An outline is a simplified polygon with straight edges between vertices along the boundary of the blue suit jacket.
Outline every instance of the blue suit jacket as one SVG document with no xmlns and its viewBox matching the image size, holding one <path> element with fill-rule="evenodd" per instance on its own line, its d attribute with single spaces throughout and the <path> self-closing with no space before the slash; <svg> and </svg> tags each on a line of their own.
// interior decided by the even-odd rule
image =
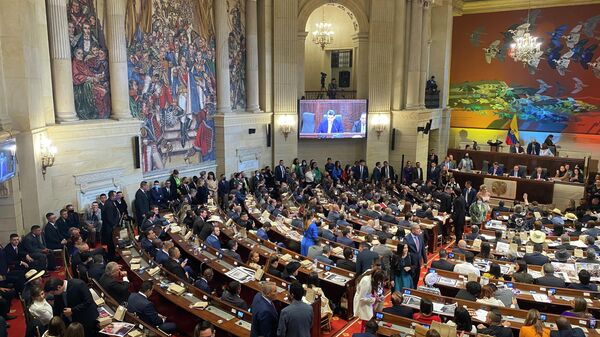
<svg viewBox="0 0 600 337">
<path fill-rule="evenodd" d="M 156 252 L 155 259 L 156 263 L 163 265 L 165 262 L 169 260 L 169 257 L 167 253 L 166 254 L 163 250 L 159 250 L 157 251 Z"/>
<path fill-rule="evenodd" d="M 130 312 L 136 313 L 143 321 L 154 326 L 157 326 L 163 323 L 162 319 L 158 315 L 158 313 L 155 308 L 152 302 L 150 301 L 140 293 L 132 293 L 129 297 L 127 303 L 127 310 Z"/>
<path fill-rule="evenodd" d="M 355 246 L 353 240 L 347 237 L 338 237 L 336 241 L 341 244 L 354 248 Z"/>
<path fill-rule="evenodd" d="M 496 170 L 496 176 L 502 176 L 504 174 L 503 169 L 500 165 Z M 489 174 L 493 174 L 494 169 L 492 165 L 490 168 L 489 166 L 488 172 Z"/>
<path fill-rule="evenodd" d="M 194 285 L 195 287 L 204 291 L 210 294 L 212 291 L 209 284 L 208 283 L 204 278 L 199 278 L 195 283 Z"/>
<path fill-rule="evenodd" d="M 221 247 L 220 240 L 212 234 L 211 235 L 207 237 L 206 242 L 207 245 L 211 246 L 216 249 L 219 249 L 220 251 Z"/>
<path fill-rule="evenodd" d="M 332 123 L 331 133 L 339 133 L 344 132 L 342 123 L 338 119 L 334 119 Z M 317 132 L 318 133 L 324 133 L 326 134 L 328 130 L 328 122 L 326 118 L 324 118 L 319 125 Z"/>
<path fill-rule="evenodd" d="M 251 337 L 257 337 L 261 336 L 266 337 L 277 337 L 278 314 L 274 306 L 266 300 L 264 298 L 261 293 L 257 293 L 254 297 L 251 307 L 252 314 Z"/>
<path fill-rule="evenodd" d="M 425 244 L 423 235 L 419 235 L 419 247 L 417 247 L 416 243 L 413 238 L 411 234 L 407 234 L 405 239 L 409 248 L 409 253 L 414 260 L 412 261 L 417 261 L 418 266 L 422 265 L 423 261 L 427 262 L 427 252 L 425 248 Z"/>
<path fill-rule="evenodd" d="M 359 165 L 352 168 L 354 178 L 356 179 L 360 179 L 365 180 L 369 178 L 369 172 L 367 166 L 364 166 L 363 169 L 362 175 L 361 177 Z"/>
<path fill-rule="evenodd" d="M 270 241 L 267 233 L 263 228 L 259 228 L 257 231 L 256 235 L 260 238 L 264 240 Z"/>
</svg>

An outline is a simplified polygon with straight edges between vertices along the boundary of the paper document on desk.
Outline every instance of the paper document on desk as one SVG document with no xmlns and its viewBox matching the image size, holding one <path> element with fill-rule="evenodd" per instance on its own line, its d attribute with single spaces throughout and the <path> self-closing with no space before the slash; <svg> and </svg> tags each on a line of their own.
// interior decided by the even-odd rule
<svg viewBox="0 0 600 337">
<path fill-rule="evenodd" d="M 479 321 L 484 322 L 487 320 L 488 311 L 481 309 L 479 309 L 475 311 L 475 319 Z"/>
<path fill-rule="evenodd" d="M 241 283 L 246 283 L 255 279 L 254 278 L 255 271 L 252 269 L 239 266 L 225 273 L 227 276 Z"/>
<path fill-rule="evenodd" d="M 550 300 L 546 294 L 532 294 L 533 297 L 536 302 L 543 302 L 550 303 Z"/>
<path fill-rule="evenodd" d="M 496 252 L 498 253 L 502 253 L 504 254 L 509 252 L 510 251 L 510 247 L 509 243 L 503 242 L 497 242 L 496 245 Z"/>
</svg>

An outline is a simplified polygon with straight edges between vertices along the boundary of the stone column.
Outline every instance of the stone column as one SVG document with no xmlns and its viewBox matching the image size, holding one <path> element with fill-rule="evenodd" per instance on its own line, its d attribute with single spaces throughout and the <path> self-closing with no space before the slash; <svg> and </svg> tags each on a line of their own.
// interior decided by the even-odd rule
<svg viewBox="0 0 600 337">
<path fill-rule="evenodd" d="M 67 0 L 47 0 L 47 16 L 49 31 L 51 57 L 52 79 L 54 94 L 55 111 L 57 122 L 61 123 L 77 121 L 78 119 L 75 108 L 71 60 L 71 53 L 68 32 L 67 7 Z"/>
<path fill-rule="evenodd" d="M 223 114 L 231 112 L 230 83 L 229 56 L 228 37 L 229 33 L 228 22 L 227 1 L 214 1 L 215 36 L 216 40 L 216 70 L 217 92 L 217 113 Z"/>
<path fill-rule="evenodd" d="M 309 33 L 305 31 L 299 31 L 297 37 L 297 61 L 298 81 L 297 90 L 298 94 L 298 98 L 300 98 L 304 95 L 305 91 L 305 71 L 304 67 L 305 63 L 305 53 L 306 39 Z"/>
<path fill-rule="evenodd" d="M 357 47 L 357 51 L 355 59 L 355 66 L 356 88 L 357 93 L 356 98 L 368 98 L 369 61 L 369 34 L 360 32 L 353 36 L 353 42 Z"/>
<path fill-rule="evenodd" d="M 129 98 L 128 77 L 127 60 L 125 23 L 125 19 L 127 0 L 106 0 L 107 20 L 107 41 L 109 52 L 109 64 L 111 95 L 111 118 L 118 120 L 130 119 L 132 118 L 129 106 Z"/>
<path fill-rule="evenodd" d="M 405 84 L 404 80 L 405 72 L 405 47 L 406 41 L 404 32 L 407 18 L 406 11 L 406 0 L 402 0 L 395 3 L 394 26 L 393 62 L 392 87 L 392 110 L 398 110 L 402 109 L 404 105 L 405 89 Z"/>
<path fill-rule="evenodd" d="M 406 96 L 406 109 L 416 109 L 423 108 L 425 102 L 419 101 L 421 82 L 421 75 L 420 71 L 421 57 L 422 29 L 423 13 L 421 4 L 423 0 L 409 0 L 411 8 L 411 24 L 409 44 L 408 70 Z"/>
<path fill-rule="evenodd" d="M 247 111 L 254 112 L 260 111 L 259 102 L 259 85 L 258 62 L 257 9 L 257 0 L 246 0 L 246 107 Z"/>
<path fill-rule="evenodd" d="M 259 38 L 258 42 L 259 52 L 259 105 L 265 112 L 272 112 L 273 108 L 272 100 L 273 101 L 272 91 L 273 85 L 273 57 L 272 53 L 273 43 L 273 0 L 258 0 L 259 21 L 258 34 Z"/>
<path fill-rule="evenodd" d="M 424 105 L 425 97 L 425 88 L 429 73 L 430 46 L 431 42 L 431 7 L 432 5 L 430 0 L 425 0 L 423 3 L 422 36 L 421 47 L 420 72 L 421 73 L 419 91 L 419 103 Z"/>
</svg>

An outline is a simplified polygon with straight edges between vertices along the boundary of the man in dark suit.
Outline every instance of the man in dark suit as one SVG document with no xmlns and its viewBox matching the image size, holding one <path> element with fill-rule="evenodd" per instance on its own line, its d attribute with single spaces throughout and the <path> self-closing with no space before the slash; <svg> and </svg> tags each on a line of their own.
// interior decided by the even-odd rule
<svg viewBox="0 0 600 337">
<path fill-rule="evenodd" d="M 383 221 L 393 224 L 398 224 L 398 222 L 392 213 L 392 209 L 388 207 L 384 210 L 384 214 L 381 216 L 380 220 Z"/>
<path fill-rule="evenodd" d="M 424 181 L 425 177 L 424 178 L 423 170 L 421 167 L 420 162 L 416 162 L 415 164 L 415 168 L 414 166 L 412 176 L 412 181 L 410 182 L 415 182 L 420 184 L 420 183 Z"/>
<path fill-rule="evenodd" d="M 61 217 L 56 218 L 56 215 L 54 218 L 54 223 L 56 227 L 57 227 L 61 237 L 68 239 L 69 237 L 69 231 L 70 225 L 68 219 L 68 213 L 66 209 L 61 209 L 59 213 Z"/>
<path fill-rule="evenodd" d="M 407 185 L 411 184 L 413 181 L 413 177 L 414 169 L 412 166 L 412 165 L 411 161 L 407 161 L 407 163 L 405 167 L 403 168 L 402 177 L 403 183 Z"/>
<path fill-rule="evenodd" d="M 127 311 L 134 313 L 142 320 L 147 323 L 158 328 L 167 333 L 172 333 L 176 331 L 176 324 L 172 322 L 166 322 L 166 317 L 158 313 L 149 298 L 152 294 L 153 288 L 153 284 L 151 280 L 147 280 L 141 283 L 139 292 L 130 294 L 127 303 Z"/>
<path fill-rule="evenodd" d="M 472 185 L 471 181 L 466 181 L 465 183 L 465 187 L 462 192 L 461 196 L 465 199 L 466 203 L 466 209 L 468 209 L 472 203 L 476 201 L 477 190 L 476 189 L 472 187 Z"/>
<path fill-rule="evenodd" d="M 543 268 L 544 276 L 534 279 L 534 284 L 551 287 L 558 287 L 562 288 L 566 287 L 565 281 L 561 278 L 554 276 L 554 266 L 549 262 L 545 264 L 544 263 Z"/>
<path fill-rule="evenodd" d="M 597 292 L 598 290 L 598 285 L 590 282 L 591 278 L 591 274 L 587 270 L 583 269 L 578 272 L 579 283 L 574 283 L 576 282 L 571 283 L 568 287 L 570 289 L 575 289 L 585 291 L 593 292 Z"/>
<path fill-rule="evenodd" d="M 381 162 L 376 162 L 375 167 L 373 170 L 371 177 L 371 179 L 372 183 L 377 184 L 378 184 L 381 182 L 382 178 L 381 166 Z"/>
<path fill-rule="evenodd" d="M 513 168 L 513 170 L 509 173 L 509 177 L 518 178 L 525 178 L 525 176 L 524 172 L 521 171 L 519 166 L 517 165 L 516 164 Z"/>
<path fill-rule="evenodd" d="M 396 182 L 396 177 L 395 172 L 393 166 L 389 165 L 388 161 L 384 161 L 383 164 L 383 166 L 381 170 L 383 179 L 386 180 L 390 179 L 392 182 Z"/>
<path fill-rule="evenodd" d="M 350 236 L 351 234 L 351 230 L 348 228 L 344 228 L 342 231 L 342 236 L 339 237 L 335 240 L 339 243 L 346 246 L 351 247 L 355 247 L 354 242 Z"/>
<path fill-rule="evenodd" d="M 550 331 L 550 337 L 582 337 L 587 336 L 580 327 L 573 328 L 567 318 L 562 316 L 557 318 L 556 322 L 557 330 Z"/>
<path fill-rule="evenodd" d="M 453 210 L 451 219 L 453 224 L 456 238 L 456 245 L 461 240 L 463 235 L 465 223 L 467 205 L 466 207 L 466 200 L 460 194 L 460 189 L 456 188 L 454 191 L 455 196 L 452 205 Z"/>
<path fill-rule="evenodd" d="M 276 289 L 276 285 L 273 281 L 261 282 L 261 292 L 256 294 L 253 299 L 251 307 L 252 317 L 251 331 L 250 336 L 253 337 L 277 337 L 278 314 L 273 302 L 273 301 L 277 294 Z"/>
<path fill-rule="evenodd" d="M 530 179 L 535 180 L 541 181 L 545 181 L 548 180 L 548 176 L 547 175 L 539 165 L 537 168 L 536 166 L 536 171 L 531 175 Z"/>
<path fill-rule="evenodd" d="M 528 265 L 536 265 L 541 266 L 546 264 L 550 262 L 550 259 L 546 256 L 542 254 L 543 249 L 543 245 L 540 243 L 535 243 L 533 247 L 533 253 L 526 253 L 523 258 Z"/>
<path fill-rule="evenodd" d="M 358 180 L 366 181 L 369 177 L 369 172 L 367 167 L 365 161 L 361 159 L 359 162 L 359 165 L 352 168 L 354 178 Z"/>
<path fill-rule="evenodd" d="M 158 180 L 154 180 L 153 186 L 150 192 L 151 200 L 153 204 L 157 205 L 162 208 L 166 208 L 168 203 L 168 201 L 165 195 L 163 187 L 162 189 Z"/>
<path fill-rule="evenodd" d="M 478 282 L 474 281 L 468 281 L 465 287 L 465 289 L 460 289 L 455 298 L 474 302 L 479 298 L 481 291 L 482 287 Z"/>
<path fill-rule="evenodd" d="M 85 330 L 85 337 L 96 336 L 98 331 L 97 323 L 98 311 L 89 288 L 85 282 L 79 279 L 60 280 L 55 278 L 52 278 L 45 283 L 45 292 L 54 296 L 54 303 L 53 307 L 55 316 L 60 316 L 69 321 L 81 323 Z"/>
<path fill-rule="evenodd" d="M 212 247 L 218 250 L 221 250 L 221 245 L 219 237 L 220 233 L 220 227 L 218 226 L 213 226 L 213 232 L 207 237 L 205 241 L 207 245 Z"/>
<path fill-rule="evenodd" d="M 417 224 L 412 224 L 411 227 L 411 233 L 405 237 L 406 242 L 409 248 L 409 252 L 412 261 L 416 261 L 416 269 L 412 276 L 413 280 L 413 284 L 417 286 L 420 275 L 421 266 L 427 262 L 427 252 L 425 240 L 421 232 L 421 227 Z"/>
<path fill-rule="evenodd" d="M 431 180 L 433 184 L 437 185 L 439 182 L 440 175 L 440 171 L 435 162 L 432 162 L 428 168 L 427 175 L 427 179 Z"/>
<path fill-rule="evenodd" d="M 168 180 L 164 182 L 164 186 L 162 189 L 162 193 L 167 203 L 171 203 L 177 199 L 177 193 L 176 188 L 171 185 L 173 183 L 169 180 Z"/>
<path fill-rule="evenodd" d="M 289 290 L 292 300 L 290 304 L 281 310 L 277 332 L 277 336 L 286 336 L 307 337 L 311 337 L 311 329 L 313 318 L 314 320 L 312 307 L 308 304 L 302 301 L 304 290 L 302 284 L 298 282 L 292 282 Z"/>
<path fill-rule="evenodd" d="M 502 325 L 502 316 L 500 312 L 494 309 L 488 312 L 486 319 L 486 325 L 480 323 L 477 327 L 479 333 L 482 334 L 498 337 L 513 337 L 513 333 L 511 327 L 506 327 Z"/>
<path fill-rule="evenodd" d="M 136 222 L 139 226 L 142 224 L 144 217 L 150 210 L 150 197 L 147 192 L 148 192 L 148 185 L 147 181 L 143 181 L 140 183 L 140 187 L 137 191 L 135 195 L 135 202 L 134 200 Z"/>
<path fill-rule="evenodd" d="M 360 119 L 354 122 L 352 128 L 352 132 L 361 133 L 366 133 L 367 129 L 367 120 L 366 113 L 361 113 L 360 118 Z"/>
<path fill-rule="evenodd" d="M 332 134 L 344 132 L 343 126 L 340 120 L 336 118 L 335 111 L 331 110 L 328 110 L 324 117 L 319 124 L 317 131 L 317 133 L 324 134 Z"/>
<path fill-rule="evenodd" d="M 360 251 L 356 258 L 356 271 L 357 275 L 362 275 L 366 270 L 371 269 L 374 261 L 379 258 L 379 254 L 370 250 L 370 245 L 366 242 L 361 242 L 360 247 Z"/>
<path fill-rule="evenodd" d="M 109 198 L 106 202 L 101 214 L 103 222 L 101 230 L 101 234 L 102 243 L 107 245 L 108 251 L 107 255 L 107 259 L 111 261 L 115 259 L 115 246 L 114 242 L 113 233 L 114 228 L 119 226 L 121 218 L 119 211 L 115 203 L 116 195 L 116 191 L 109 191 L 108 196 Z"/>
<path fill-rule="evenodd" d="M 540 145 L 535 139 L 531 139 L 533 140 L 527 145 L 527 154 L 532 155 L 539 155 L 540 153 L 541 146 Z"/>
<path fill-rule="evenodd" d="M 206 217 L 208 216 L 208 211 L 204 208 L 196 208 L 194 211 L 195 216 L 193 221 L 192 230 L 194 235 L 199 235 L 203 228 L 205 224 Z"/>
<path fill-rule="evenodd" d="M 353 251 L 354 250 L 349 247 L 345 247 L 343 250 L 344 259 L 338 259 L 336 264 L 338 268 L 341 268 L 347 270 L 351 272 L 355 272 L 356 270 L 356 264 L 353 260 L 352 262 L 353 256 Z"/>
<path fill-rule="evenodd" d="M 112 296 L 118 303 L 122 303 L 126 301 L 129 295 L 129 282 L 126 271 L 121 271 L 121 266 L 115 262 L 109 262 L 106 266 L 104 274 L 101 277 L 99 281 L 100 284 L 108 294 Z"/>
<path fill-rule="evenodd" d="M 522 154 L 525 152 L 523 148 L 520 144 L 521 143 L 517 142 L 516 143 L 511 145 L 509 150 L 510 152 L 511 153 Z"/>
<path fill-rule="evenodd" d="M 56 224 L 56 215 L 53 213 L 47 213 L 46 215 L 47 223 L 44 228 L 44 237 L 46 244 L 48 248 L 53 250 L 58 249 L 62 249 L 67 242 L 66 238 L 61 234 L 61 232 Z"/>
<path fill-rule="evenodd" d="M 286 181 L 286 169 L 283 160 L 280 160 L 278 165 L 275 167 L 275 179 L 280 183 L 282 183 Z"/>
<path fill-rule="evenodd" d="M 39 270 L 45 270 L 46 264 L 45 255 L 41 255 L 44 257 L 43 261 L 36 261 L 30 256 L 27 253 L 20 244 L 20 238 L 18 234 L 10 234 L 10 243 L 3 248 L 7 266 L 9 270 L 21 271 L 23 274 L 27 270 L 31 268 Z"/>
<path fill-rule="evenodd" d="M 46 246 L 43 240 L 41 227 L 37 225 L 33 225 L 30 230 L 30 233 L 24 236 L 21 245 L 23 249 L 36 263 L 37 270 L 45 270 L 46 268 L 49 270 L 54 270 L 56 266 L 56 262 L 54 256 Z"/>
<path fill-rule="evenodd" d="M 106 266 L 105 266 L 103 257 L 101 254 L 97 254 L 93 256 L 93 263 L 89 266 L 88 270 L 88 274 L 91 278 L 96 280 L 99 281 L 101 277 L 104 273 Z"/>
<path fill-rule="evenodd" d="M 396 290 L 391 296 L 391 300 L 392 306 L 383 309 L 383 312 L 411 319 L 414 312 L 415 311 L 411 308 L 402 304 L 403 302 L 402 294 Z"/>
<path fill-rule="evenodd" d="M 194 284 L 195 287 L 209 294 L 211 294 L 212 293 L 212 289 L 209 284 L 212 280 L 214 276 L 214 272 L 212 268 L 208 268 L 203 271 L 202 275 Z"/>
<path fill-rule="evenodd" d="M 449 271 L 453 271 L 455 265 L 451 263 L 446 260 L 447 258 L 447 253 L 445 249 L 443 249 L 439 251 L 439 260 L 433 261 L 431 264 L 431 268 L 432 268 Z"/>
<path fill-rule="evenodd" d="M 496 176 L 503 176 L 504 172 L 503 173 L 503 168 L 496 162 L 494 162 L 492 166 L 493 167 L 489 167 L 488 172 L 488 174 Z"/>
<path fill-rule="evenodd" d="M 175 275 L 182 279 L 182 280 L 189 281 L 189 278 L 184 268 L 188 260 L 182 261 L 184 262 L 179 262 L 179 259 L 181 256 L 179 249 L 177 247 L 173 247 L 169 249 L 169 259 L 163 265 L 164 268 Z"/>
</svg>

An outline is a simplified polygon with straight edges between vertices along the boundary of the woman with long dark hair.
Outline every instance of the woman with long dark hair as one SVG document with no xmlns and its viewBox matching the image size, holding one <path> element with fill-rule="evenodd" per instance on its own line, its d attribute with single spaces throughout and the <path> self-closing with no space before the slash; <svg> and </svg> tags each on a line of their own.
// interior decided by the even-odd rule
<svg viewBox="0 0 600 337">
<path fill-rule="evenodd" d="M 312 212 L 308 212 L 305 218 L 304 225 L 305 230 L 303 236 L 301 243 L 301 253 L 304 257 L 308 255 L 308 249 L 312 246 L 316 244 L 318 236 L 318 227 L 316 223 L 315 217 L 314 217 Z"/>
<path fill-rule="evenodd" d="M 373 317 L 374 313 L 383 310 L 384 294 L 384 290 L 385 272 L 375 265 L 375 268 L 368 271 L 361 277 L 356 290 L 353 303 L 354 307 L 354 315 L 361 319 L 361 331 L 363 330 L 366 323 Z"/>
<path fill-rule="evenodd" d="M 394 290 L 401 292 L 403 288 L 414 288 L 415 285 L 413 283 L 412 276 L 414 272 L 414 267 L 409 252 L 408 245 L 403 243 L 399 243 L 396 250 L 395 255 L 392 256 L 392 274 L 394 285 Z"/>
</svg>

